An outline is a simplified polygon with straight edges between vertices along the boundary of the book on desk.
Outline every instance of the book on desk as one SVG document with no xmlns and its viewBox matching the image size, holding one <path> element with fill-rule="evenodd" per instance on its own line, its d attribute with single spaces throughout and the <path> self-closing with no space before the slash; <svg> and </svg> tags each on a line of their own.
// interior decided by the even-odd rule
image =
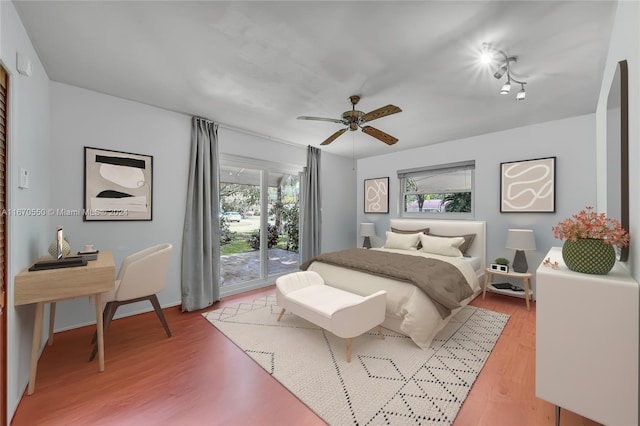
<svg viewBox="0 0 640 426">
<path fill-rule="evenodd" d="M 83 266 L 87 265 L 88 260 L 81 256 L 69 256 L 56 259 L 51 259 L 41 260 L 34 263 L 29 269 L 29 271 L 37 271 L 42 270 L 62 268 Z"/>
</svg>

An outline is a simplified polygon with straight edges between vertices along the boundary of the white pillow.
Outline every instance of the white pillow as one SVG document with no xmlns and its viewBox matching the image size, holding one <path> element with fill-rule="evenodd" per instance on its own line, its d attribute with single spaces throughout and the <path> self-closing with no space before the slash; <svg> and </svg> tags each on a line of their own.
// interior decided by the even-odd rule
<svg viewBox="0 0 640 426">
<path fill-rule="evenodd" d="M 400 234 L 389 231 L 386 231 L 386 240 L 384 248 L 396 249 L 409 250 L 415 250 L 417 245 L 419 241 L 419 235 L 425 235 L 421 233 L 411 234 Z"/>
<path fill-rule="evenodd" d="M 454 237 L 450 238 L 429 236 L 430 235 L 418 234 L 422 245 L 421 251 L 428 253 L 442 255 L 452 257 L 463 257 L 462 253 L 458 248 L 464 241 L 464 237 Z"/>
</svg>

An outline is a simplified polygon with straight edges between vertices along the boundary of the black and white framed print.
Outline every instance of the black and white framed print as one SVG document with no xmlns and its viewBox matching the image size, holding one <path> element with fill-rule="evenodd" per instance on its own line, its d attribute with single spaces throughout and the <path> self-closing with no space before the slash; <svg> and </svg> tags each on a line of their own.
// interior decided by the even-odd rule
<svg viewBox="0 0 640 426">
<path fill-rule="evenodd" d="M 152 220 L 152 174 L 153 156 L 115 151 L 88 147 L 84 147 L 85 172 L 84 181 L 84 221 L 111 221 Z"/>
<path fill-rule="evenodd" d="M 520 161 L 506 162 L 501 163 L 500 212 L 555 212 L 555 177 L 556 157 L 544 158 Z"/>
<path fill-rule="evenodd" d="M 364 182 L 364 213 L 389 213 L 389 177 L 381 177 L 383 178 L 365 179 Z"/>
</svg>

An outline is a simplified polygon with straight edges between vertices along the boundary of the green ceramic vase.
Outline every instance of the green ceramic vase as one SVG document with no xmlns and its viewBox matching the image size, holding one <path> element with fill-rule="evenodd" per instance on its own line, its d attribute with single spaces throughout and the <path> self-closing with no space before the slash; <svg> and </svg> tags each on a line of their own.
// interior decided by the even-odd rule
<svg viewBox="0 0 640 426">
<path fill-rule="evenodd" d="M 565 263 L 570 270 L 583 273 L 602 275 L 607 274 L 614 266 L 616 259 L 615 251 L 613 246 L 605 243 L 599 239 L 579 239 L 574 242 L 566 240 L 562 248 L 562 256 Z"/>
</svg>

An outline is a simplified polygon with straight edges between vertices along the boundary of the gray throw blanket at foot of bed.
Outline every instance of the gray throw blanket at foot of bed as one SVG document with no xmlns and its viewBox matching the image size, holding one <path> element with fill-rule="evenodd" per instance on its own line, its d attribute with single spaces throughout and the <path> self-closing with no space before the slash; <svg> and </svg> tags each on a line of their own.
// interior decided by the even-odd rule
<svg viewBox="0 0 640 426">
<path fill-rule="evenodd" d="M 357 248 L 322 254 L 312 258 L 301 265 L 300 269 L 307 270 L 311 263 L 316 261 L 344 267 L 385 277 L 412 283 L 422 290 L 434 303 L 442 318 L 449 316 L 452 310 L 461 306 L 459 302 L 473 295 L 472 289 L 464 276 L 456 266 L 437 259 Z"/>
</svg>

